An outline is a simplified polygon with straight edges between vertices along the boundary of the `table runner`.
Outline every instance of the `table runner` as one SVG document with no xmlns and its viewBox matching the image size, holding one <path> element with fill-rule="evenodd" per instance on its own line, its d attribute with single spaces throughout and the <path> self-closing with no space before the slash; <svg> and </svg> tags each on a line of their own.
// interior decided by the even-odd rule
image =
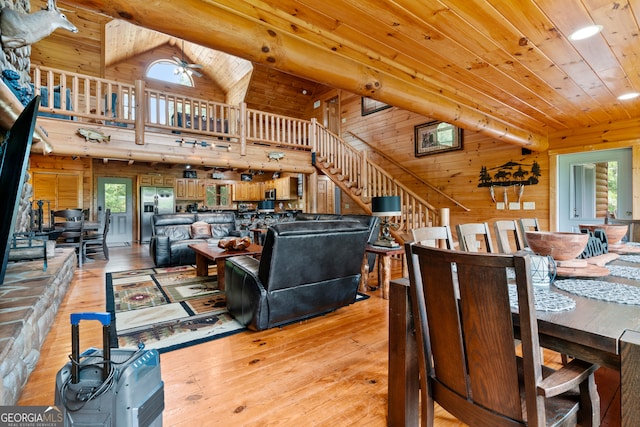
<svg viewBox="0 0 640 427">
<path fill-rule="evenodd" d="M 538 287 L 534 286 L 534 290 L 535 310 L 540 311 L 554 312 L 561 311 L 566 311 L 574 309 L 576 305 L 575 301 L 569 297 L 553 291 L 545 287 Z M 517 292 L 516 285 L 509 285 L 509 290 L 510 304 L 513 310 L 518 310 Z"/>
<path fill-rule="evenodd" d="M 610 271 L 609 275 L 615 277 L 625 278 L 627 279 L 640 280 L 640 268 L 628 266 L 612 265 L 608 265 L 607 267 Z"/>
<path fill-rule="evenodd" d="M 625 304 L 640 305 L 640 288 L 634 286 L 623 284 L 598 280 L 576 279 L 567 279 L 563 280 L 558 280 L 554 282 L 554 286 L 567 292 L 581 296 L 605 301 Z"/>
</svg>

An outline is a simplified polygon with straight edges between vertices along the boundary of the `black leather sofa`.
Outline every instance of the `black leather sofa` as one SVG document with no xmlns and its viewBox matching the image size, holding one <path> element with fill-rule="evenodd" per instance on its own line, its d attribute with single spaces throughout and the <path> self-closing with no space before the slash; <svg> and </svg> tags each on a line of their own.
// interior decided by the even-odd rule
<svg viewBox="0 0 640 427">
<path fill-rule="evenodd" d="M 260 260 L 247 256 L 231 257 L 225 263 L 225 280 L 227 308 L 234 318 L 252 330 L 263 330 L 326 313 L 355 302 L 360 279 L 360 272 L 366 244 L 370 231 L 362 222 L 348 220 L 332 221 L 297 221 L 272 225 L 267 232 Z"/>
<path fill-rule="evenodd" d="M 236 229 L 235 213 L 231 212 L 206 212 L 202 213 L 185 213 L 157 214 L 152 217 L 152 236 L 150 241 L 149 252 L 156 266 L 160 267 L 195 264 L 195 252 L 187 246 L 190 244 L 210 240 L 214 242 L 223 238 L 236 237 L 242 237 L 248 235 L 248 231 L 240 231 Z M 204 222 L 209 224 L 210 236 L 200 234 L 194 235 L 192 225 L 197 222 Z"/>
</svg>

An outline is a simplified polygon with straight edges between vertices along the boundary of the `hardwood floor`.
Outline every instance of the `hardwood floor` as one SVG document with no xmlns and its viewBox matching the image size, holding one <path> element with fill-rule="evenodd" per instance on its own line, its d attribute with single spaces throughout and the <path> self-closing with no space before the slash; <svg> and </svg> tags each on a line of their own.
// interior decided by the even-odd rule
<svg viewBox="0 0 640 427">
<path fill-rule="evenodd" d="M 371 298 L 324 316 L 284 327 L 260 332 L 245 332 L 221 339 L 161 355 L 162 377 L 165 383 L 165 407 L 163 421 L 165 426 L 361 426 L 386 426 L 387 399 L 388 325 L 388 300 L 381 299 L 380 290 L 369 293 Z M 56 373 L 68 360 L 71 349 L 69 315 L 74 312 L 105 310 L 105 273 L 152 266 L 147 246 L 135 244 L 131 247 L 110 249 L 110 262 L 98 259 L 77 270 L 70 288 L 60 308 L 51 331 L 46 339 L 37 365 L 20 397 L 19 405 L 53 405 Z M 619 389 L 615 375 L 601 375 L 599 386 L 603 409 L 603 426 L 620 425 L 614 397 Z M 80 349 L 102 346 L 102 329 L 98 322 L 84 322 L 80 329 Z M 436 412 L 436 426 L 463 426 L 439 407 Z M 558 354 L 544 351 L 547 363 L 560 363 Z M 401 276 L 401 267 L 399 262 L 393 262 L 393 278 Z M 376 283 L 376 274 L 370 274 L 371 282 Z"/>
</svg>

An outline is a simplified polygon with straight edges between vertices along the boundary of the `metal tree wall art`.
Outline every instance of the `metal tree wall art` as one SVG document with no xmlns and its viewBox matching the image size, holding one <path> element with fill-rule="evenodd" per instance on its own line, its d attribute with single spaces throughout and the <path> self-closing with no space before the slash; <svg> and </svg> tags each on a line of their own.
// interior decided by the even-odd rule
<svg viewBox="0 0 640 427">
<path fill-rule="evenodd" d="M 493 202 L 496 203 L 496 192 L 495 187 L 503 187 L 503 202 L 508 205 L 508 187 L 513 187 L 517 201 L 520 202 L 526 185 L 533 185 L 538 184 L 541 171 L 539 164 L 535 161 L 531 164 L 527 164 L 510 161 L 502 165 L 490 169 L 485 166 L 481 168 L 478 187 L 488 187 L 490 191 L 490 195 Z"/>
</svg>

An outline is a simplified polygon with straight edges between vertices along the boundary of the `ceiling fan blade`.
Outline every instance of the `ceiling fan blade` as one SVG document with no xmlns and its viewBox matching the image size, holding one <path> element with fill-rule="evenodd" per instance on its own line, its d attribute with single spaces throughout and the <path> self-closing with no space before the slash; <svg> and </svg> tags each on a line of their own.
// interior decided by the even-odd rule
<svg viewBox="0 0 640 427">
<path fill-rule="evenodd" d="M 175 56 L 172 56 L 173 60 L 175 61 L 177 65 L 182 66 L 184 66 L 185 65 L 184 61 L 179 58 Z"/>
<path fill-rule="evenodd" d="M 194 68 L 201 69 L 203 68 L 203 64 L 193 63 L 188 65 L 189 68 Z"/>
<path fill-rule="evenodd" d="M 199 72 L 191 68 L 190 67 L 190 72 L 196 76 L 198 77 L 202 77 L 203 76 L 202 73 Z"/>
</svg>

